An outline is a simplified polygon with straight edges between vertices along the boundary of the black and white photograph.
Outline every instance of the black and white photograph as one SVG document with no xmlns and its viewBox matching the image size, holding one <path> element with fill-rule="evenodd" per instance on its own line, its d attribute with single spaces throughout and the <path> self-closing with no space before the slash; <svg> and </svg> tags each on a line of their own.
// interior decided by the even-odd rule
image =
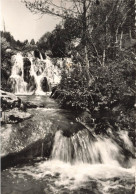
<svg viewBox="0 0 136 194">
<path fill-rule="evenodd" d="M 136 0 L 0 0 L 0 39 L 1 49 L 0 53 L 1 63 L 1 86 L 0 90 L 1 104 L 1 130 L 0 137 L 1 159 L 1 194 L 136 194 L 136 132 L 135 128 L 136 108 L 135 96 L 136 92 L 135 80 L 136 72 Z"/>
</svg>

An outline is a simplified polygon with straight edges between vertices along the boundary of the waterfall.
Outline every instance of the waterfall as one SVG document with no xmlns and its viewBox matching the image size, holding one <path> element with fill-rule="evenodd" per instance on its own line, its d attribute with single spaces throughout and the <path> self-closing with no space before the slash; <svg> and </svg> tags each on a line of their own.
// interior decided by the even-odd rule
<svg viewBox="0 0 136 194">
<path fill-rule="evenodd" d="M 15 80 L 14 92 L 18 94 L 25 93 L 27 92 L 27 84 L 24 80 L 24 73 L 23 62 L 23 58 L 21 54 L 19 52 L 18 54 L 13 56 L 12 61 L 13 65 L 10 78 Z"/>
<path fill-rule="evenodd" d="M 24 58 L 21 53 L 17 53 L 19 54 L 13 56 L 12 59 L 12 64 L 13 64 L 11 73 L 10 80 L 13 90 L 14 93 L 19 94 L 31 94 L 33 93 L 37 95 L 45 95 L 47 91 L 50 91 L 52 86 L 59 84 L 60 82 L 61 77 L 61 73 L 58 67 L 53 65 L 50 58 L 48 57 L 47 56 L 44 60 L 41 53 L 39 53 L 40 59 L 36 57 L 28 55 L 30 56 L 26 58 L 31 64 L 30 65 L 30 70 L 26 65 L 24 70 Z M 36 88 L 33 86 L 36 85 Z M 47 80 L 46 82 L 44 81 Z M 26 77 L 27 75 L 27 79 Z"/>
<path fill-rule="evenodd" d="M 47 77 L 49 88 L 50 91 L 50 87 L 60 83 L 61 78 L 60 73 L 60 72 L 57 67 L 54 66 L 51 61 L 49 57 L 46 57 L 45 61 L 44 59 L 40 60 L 42 59 L 36 59 L 32 58 L 30 59 L 31 61 L 31 68 L 30 72 L 31 76 L 34 76 L 35 82 L 37 87 L 36 88 L 35 94 L 36 94 L 40 95 L 45 94 L 45 93 L 42 88 L 41 83 L 45 77 L 46 79 Z"/>
<path fill-rule="evenodd" d="M 43 73 L 42 71 L 41 75 L 37 75 L 37 73 L 38 67 L 36 71 L 36 64 L 34 62 L 36 61 L 34 60 L 32 58 L 30 59 L 31 63 L 30 75 L 33 76 L 36 84 L 36 89 L 35 94 L 37 94 L 41 95 L 45 93 L 42 91 L 41 84 L 41 80 L 43 77 Z"/>
<path fill-rule="evenodd" d="M 18 180 L 19 177 L 25 176 L 26 179 L 32 177 L 31 180 L 36 182 L 41 187 L 40 183 L 45 186 L 44 191 L 47 193 L 71 193 L 92 193 L 97 194 L 126 193 L 134 193 L 135 173 L 135 167 L 133 163 L 129 168 L 124 168 L 120 163 L 122 156 L 120 148 L 111 138 L 101 137 L 101 136 L 94 138 L 92 136 L 85 128 L 77 133 L 70 137 L 63 136 L 63 131 L 56 131 L 55 138 L 52 153 L 52 158 L 49 160 L 45 160 L 38 162 L 33 165 L 28 165 L 18 168 L 14 168 L 10 169 L 10 173 Z M 129 138 L 125 132 L 121 132 L 120 136 L 124 139 L 124 143 L 129 142 Z M 47 188 L 48 184 L 50 186 L 48 190 Z"/>
<path fill-rule="evenodd" d="M 120 163 L 123 163 L 124 159 L 124 157 L 121 153 L 121 149 L 117 143 L 113 140 L 109 138 L 103 137 L 92 138 L 86 129 L 85 129 L 81 131 L 80 131 L 76 134 L 70 137 L 66 137 L 64 136 L 62 131 L 57 131 L 55 135 L 54 146 L 53 145 L 52 155 L 52 159 L 59 160 L 66 162 L 75 163 L 79 163 L 102 164 L 108 164 L 116 166 L 120 166 Z M 125 136 L 125 140 L 129 141 L 128 136 Z"/>
</svg>

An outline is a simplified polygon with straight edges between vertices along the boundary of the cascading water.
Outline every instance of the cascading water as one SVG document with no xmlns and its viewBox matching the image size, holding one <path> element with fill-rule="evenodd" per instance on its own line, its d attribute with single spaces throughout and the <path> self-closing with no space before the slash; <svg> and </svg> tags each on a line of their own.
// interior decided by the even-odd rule
<svg viewBox="0 0 136 194">
<path fill-rule="evenodd" d="M 29 60 L 31 64 L 31 65 L 30 69 L 26 70 L 30 72 L 27 72 L 27 74 L 31 74 L 30 75 L 27 79 L 27 82 L 23 80 L 25 80 L 26 73 L 24 71 L 24 58 L 19 52 L 18 54 L 13 56 L 12 59 L 12 61 L 13 65 L 11 74 L 10 79 L 12 82 L 12 84 L 13 92 L 17 94 L 31 94 L 33 93 L 37 95 L 44 95 L 46 94 L 42 87 L 42 83 L 46 77 L 47 83 L 43 83 L 43 85 L 48 84 L 48 89 L 45 90 L 51 90 L 51 87 L 58 84 L 59 83 L 61 78 L 60 73 L 60 71 L 57 66 L 54 66 L 51 61 L 49 57 L 47 57 L 44 60 L 40 52 L 40 59 L 32 56 L 27 57 L 27 60 Z M 36 84 L 36 88 L 35 88 L 31 86 L 35 84 Z M 34 79 L 35 80 L 31 81 L 33 77 Z"/>
<path fill-rule="evenodd" d="M 47 78 L 49 87 L 49 91 L 50 89 L 50 87 L 55 85 L 58 84 L 59 84 L 61 78 L 59 69 L 53 65 L 49 57 L 45 57 L 47 58 L 44 60 L 38 59 L 36 60 L 32 58 L 30 59 L 31 61 L 31 67 L 30 72 L 31 76 L 34 76 L 35 82 L 37 87 L 36 88 L 35 94 L 41 95 L 46 93 L 42 91 L 41 83 L 43 79 L 43 78 Z"/>
<path fill-rule="evenodd" d="M 27 84 L 24 80 L 24 71 L 23 62 L 23 58 L 21 54 L 19 52 L 18 54 L 13 56 L 12 61 L 13 65 L 11 74 L 10 79 L 14 79 L 15 81 L 14 88 L 14 92 L 18 94 L 25 93 L 27 93 Z"/>
<path fill-rule="evenodd" d="M 60 178 L 57 183 L 57 185 L 62 186 L 68 187 L 70 191 L 76 190 L 76 192 L 78 188 L 86 188 L 86 193 L 91 193 L 89 189 L 89 185 L 91 184 L 91 180 L 96 181 L 100 186 L 97 185 L 94 187 L 99 188 L 96 193 L 106 194 L 117 193 L 117 194 L 124 193 L 129 193 L 134 194 L 134 186 L 130 185 L 129 181 L 131 180 L 134 184 L 135 165 L 135 161 L 131 157 L 127 160 L 123 153 L 123 149 L 121 145 L 118 144 L 115 140 L 110 137 L 105 137 L 100 135 L 95 137 L 86 129 L 84 129 L 70 137 L 64 136 L 62 131 L 58 131 L 56 132 L 54 144 L 52 152 L 52 158 L 51 165 L 56 166 L 52 169 L 48 164 L 41 164 L 40 168 L 49 168 L 53 174 L 58 172 L 61 174 Z M 127 147 L 134 155 L 134 150 L 133 145 L 129 138 L 127 131 L 119 131 L 118 135 L 124 146 Z M 125 186 L 120 183 L 125 181 Z M 115 179 L 119 180 L 114 182 Z M 127 163 L 127 168 L 125 167 Z M 81 190 L 79 189 L 79 194 Z M 92 192 L 96 189 L 93 189 Z M 127 192 L 126 190 L 130 190 Z"/>
<path fill-rule="evenodd" d="M 12 126 L 11 130 L 7 129 L 9 134 L 5 139 L 3 134 L 2 139 L 2 145 L 7 151 L 8 153 L 12 146 L 17 153 L 23 143 L 24 142 L 28 144 L 38 138 L 42 138 L 48 134 L 53 133 L 52 140 L 53 143 L 49 159 L 45 158 L 45 150 L 47 150 L 47 145 L 43 142 L 38 144 L 39 154 L 40 158 L 36 158 L 36 162 L 15 166 L 2 172 L 2 179 L 6 183 L 3 191 L 7 190 L 7 184 L 9 189 L 9 193 L 13 193 L 14 189 L 19 189 L 16 193 L 20 193 L 22 194 L 26 192 L 30 193 L 45 194 L 43 193 L 58 194 L 85 194 L 83 193 L 90 194 L 134 194 L 134 174 L 135 172 L 133 156 L 130 155 L 135 152 L 134 151 L 133 145 L 126 131 L 121 130 L 118 132 L 112 132 L 106 135 L 96 135 L 92 129 L 88 129 L 79 123 L 71 112 L 58 108 L 57 104 L 53 105 L 52 103 L 57 103 L 53 100 L 46 97 L 38 96 L 27 96 L 31 102 L 40 102 L 49 107 L 43 108 L 39 108 L 34 111 L 30 109 L 30 113 L 34 114 L 30 121 L 28 120 L 21 124 Z M 30 157 L 32 152 L 35 153 L 37 148 L 32 149 L 30 145 Z M 130 152 L 124 153 L 125 148 Z M 20 157 L 25 157 L 29 151 L 28 152 Z M 43 157 L 41 161 L 41 156 Z M 19 190 L 21 188 L 21 193 Z"/>
<path fill-rule="evenodd" d="M 62 131 L 57 131 L 55 137 L 51 158 L 49 161 L 43 161 L 34 165 L 29 165 L 19 168 L 11 168 L 10 172 L 14 179 L 20 179 L 20 177 L 24 177 L 24 189 L 26 186 L 26 180 L 28 183 L 31 179 L 32 188 L 36 188 L 33 186 L 39 181 L 39 185 L 44 188 L 44 192 L 36 192 L 38 193 L 65 194 L 63 193 L 76 194 L 88 194 L 92 193 L 97 194 L 118 194 L 123 193 L 130 194 L 134 194 L 134 167 L 130 168 L 125 168 L 120 165 L 120 161 L 124 160 L 119 147 L 116 143 L 109 138 L 108 139 L 100 137 L 98 139 L 94 139 L 90 137 L 88 132 L 85 128 L 83 131 L 80 131 L 76 134 L 70 137 L 63 136 Z M 124 134 L 125 139 L 129 140 L 128 136 Z M 28 178 L 33 176 L 33 179 Z"/>
<path fill-rule="evenodd" d="M 90 135 L 86 129 L 85 129 L 81 131 L 80 131 L 76 134 L 70 137 L 67 137 L 63 136 L 62 131 L 58 131 L 55 136 L 54 146 L 53 148 L 52 155 L 52 159 L 59 160 L 66 162 L 74 163 L 75 164 L 81 162 L 81 163 L 98 164 L 108 164 L 116 166 L 119 166 L 124 163 L 125 159 L 121 152 L 123 152 L 122 151 L 118 144 L 113 140 L 109 138 L 101 137 L 97 137 L 97 139 L 91 136 Z M 130 142 L 129 137 L 125 134 L 123 134 L 128 142 Z M 132 150 L 133 147 L 131 143 L 131 149 L 130 147 L 128 148 Z"/>
<path fill-rule="evenodd" d="M 40 72 L 40 75 L 37 75 L 36 71 L 37 73 L 36 68 L 36 64 L 34 64 L 34 60 L 32 58 L 30 59 L 31 63 L 30 75 L 33 76 L 36 84 L 36 89 L 35 94 L 39 94 L 40 95 L 45 93 L 42 91 L 41 84 L 41 80 L 43 77 L 43 72 Z"/>
</svg>

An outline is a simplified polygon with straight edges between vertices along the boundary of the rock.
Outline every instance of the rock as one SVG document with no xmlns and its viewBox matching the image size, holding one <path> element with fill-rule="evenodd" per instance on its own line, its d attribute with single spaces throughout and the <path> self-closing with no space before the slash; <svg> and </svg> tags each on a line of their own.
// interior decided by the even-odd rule
<svg viewBox="0 0 136 194">
<path fill-rule="evenodd" d="M 1 90 L 0 89 L 0 94 L 2 98 L 11 99 L 9 100 L 14 101 L 18 100 L 18 96 L 17 98 L 14 94 Z"/>
<path fill-rule="evenodd" d="M 30 102 L 27 102 L 25 103 L 27 108 L 37 108 L 38 106 L 37 105 Z"/>
<path fill-rule="evenodd" d="M 26 109 L 27 108 L 43 108 L 44 106 L 44 104 L 38 103 L 35 104 L 30 102 L 25 102 Z"/>
<path fill-rule="evenodd" d="M 16 108 L 17 109 L 10 109 L 12 110 L 2 112 L 2 124 L 6 124 L 4 123 L 8 124 L 12 124 L 21 122 L 27 119 L 31 118 L 32 115 L 30 113 L 24 112 L 21 111 Z"/>
<path fill-rule="evenodd" d="M 27 58 L 25 58 L 23 59 L 24 63 L 24 81 L 28 83 L 29 83 L 29 82 L 31 78 L 30 72 L 31 64 L 30 60 Z"/>
<path fill-rule="evenodd" d="M 1 106 L 2 110 L 8 110 L 16 107 L 20 108 L 21 103 L 21 99 L 15 96 L 14 94 L 7 92 L 1 90 L 0 92 L 1 98 Z"/>
<path fill-rule="evenodd" d="M 42 89 L 44 92 L 48 92 L 49 91 L 49 87 L 48 82 L 46 77 L 45 76 L 41 82 L 41 85 Z"/>
<path fill-rule="evenodd" d="M 29 82 L 27 86 L 27 90 L 31 92 L 35 90 L 36 89 L 36 85 L 35 81 L 34 76 L 31 76 Z"/>
<path fill-rule="evenodd" d="M 31 114 L 26 112 L 27 107 L 26 103 L 22 102 L 20 98 L 16 97 L 14 94 L 0 90 L 2 91 L 0 91 L 1 95 L 1 112 L 2 110 L 1 117 L 2 115 L 1 120 L 2 124 L 12 123 L 16 123 L 21 122 L 26 119 L 29 119 L 31 116 Z"/>
<path fill-rule="evenodd" d="M 1 169 L 3 170 L 10 167 L 14 166 L 18 164 L 27 163 L 30 161 L 31 161 L 36 157 L 42 156 L 43 157 L 49 158 L 50 155 L 52 150 L 54 135 L 51 133 L 50 133 L 46 135 L 44 139 L 41 139 L 31 144 L 25 148 L 18 152 L 10 153 L 6 155 L 1 157 Z"/>
<path fill-rule="evenodd" d="M 40 58 L 40 54 L 39 50 L 34 50 L 34 56 L 35 58 L 39 58 L 40 60 L 41 56 Z"/>
<path fill-rule="evenodd" d="M 46 57 L 46 54 L 43 52 L 41 52 L 42 57 L 45 61 Z"/>
<path fill-rule="evenodd" d="M 16 80 L 13 78 L 9 77 L 8 82 L 7 83 L 9 89 L 10 87 L 10 92 L 15 92 Z"/>
</svg>

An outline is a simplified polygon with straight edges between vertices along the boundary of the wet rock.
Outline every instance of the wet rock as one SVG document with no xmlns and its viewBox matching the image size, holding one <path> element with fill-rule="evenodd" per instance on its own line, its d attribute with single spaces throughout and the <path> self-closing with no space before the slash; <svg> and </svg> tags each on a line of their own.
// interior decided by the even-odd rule
<svg viewBox="0 0 136 194">
<path fill-rule="evenodd" d="M 9 124 L 13 123 L 17 123 L 23 121 L 23 119 L 15 116 L 14 115 L 10 115 L 8 118 L 8 123 L 11 123 Z"/>
<path fill-rule="evenodd" d="M 126 187 L 123 187 L 121 186 L 115 189 L 111 188 L 110 190 L 109 188 L 109 193 L 112 194 L 134 194 L 135 192 L 135 188 L 134 187 L 131 189 L 127 188 L 126 190 Z"/>
<path fill-rule="evenodd" d="M 31 116 L 31 114 L 26 112 L 27 107 L 26 104 L 27 103 L 22 102 L 20 98 L 16 97 L 14 94 L 7 92 L 1 90 L 0 93 L 1 91 L 1 107 L 2 111 L 1 116 L 1 120 L 2 124 L 7 124 L 8 122 L 8 124 L 21 122 L 25 120 L 30 118 Z"/>
<path fill-rule="evenodd" d="M 10 153 L 6 155 L 1 157 L 1 169 L 3 170 L 5 169 L 16 165 L 19 164 L 29 163 L 30 161 L 34 161 L 33 159 L 40 156 L 44 157 L 49 158 L 50 155 L 52 150 L 54 135 L 51 133 L 50 133 L 46 135 L 45 138 L 39 140 L 29 145 L 25 148 L 18 152 Z"/>
<path fill-rule="evenodd" d="M 19 111 L 21 110 L 16 109 L 12 109 L 12 110 L 2 112 L 2 124 L 6 124 L 4 123 L 8 124 L 12 124 L 21 122 L 27 119 L 31 118 L 32 115 L 30 113 Z"/>
<path fill-rule="evenodd" d="M 34 50 L 34 57 L 41 59 L 40 58 L 40 54 L 39 50 Z"/>
<path fill-rule="evenodd" d="M 27 90 L 31 92 L 31 91 L 35 91 L 36 87 L 36 85 L 35 81 L 34 76 L 31 76 L 29 82 L 27 86 Z"/>
<path fill-rule="evenodd" d="M 31 64 L 30 60 L 28 58 L 24 58 L 24 81 L 28 83 L 29 83 L 29 82 L 31 78 L 30 72 Z"/>
<path fill-rule="evenodd" d="M 27 102 L 25 103 L 27 108 L 37 108 L 38 106 L 37 105 L 30 102 Z"/>
<path fill-rule="evenodd" d="M 39 103 L 35 103 L 35 104 L 31 102 L 25 102 L 26 109 L 27 108 L 43 108 L 45 106 L 43 104 Z"/>
<path fill-rule="evenodd" d="M 44 60 L 46 59 L 46 56 L 44 52 L 41 52 L 41 54 Z"/>
<path fill-rule="evenodd" d="M 13 78 L 9 78 L 7 84 L 10 89 L 10 92 L 15 92 L 16 80 Z"/>
<path fill-rule="evenodd" d="M 0 92 L 1 98 L 1 106 L 2 110 L 8 110 L 16 107 L 20 108 L 21 103 L 21 99 L 15 96 L 14 94 L 7 92 L 1 90 Z"/>
<path fill-rule="evenodd" d="M 43 92 L 48 92 L 49 91 L 49 87 L 48 82 L 46 77 L 45 76 L 41 82 L 41 85 Z"/>
</svg>

